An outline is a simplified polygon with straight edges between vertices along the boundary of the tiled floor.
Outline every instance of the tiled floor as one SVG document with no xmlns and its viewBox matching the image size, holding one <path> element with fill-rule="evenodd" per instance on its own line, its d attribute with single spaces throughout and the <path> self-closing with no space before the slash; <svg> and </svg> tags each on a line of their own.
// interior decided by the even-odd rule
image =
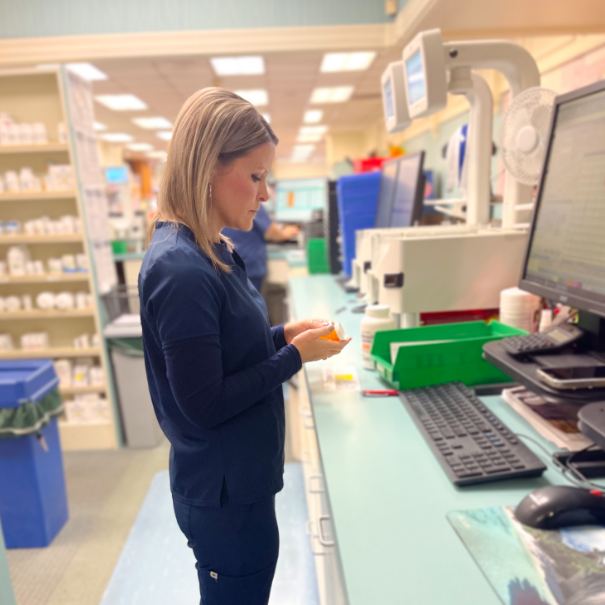
<svg viewBox="0 0 605 605">
<path fill-rule="evenodd" d="M 167 471 L 156 474 L 114 571 L 101 605 L 163 605 L 167 603 L 194 604 L 199 601 L 199 594 L 193 556 L 174 518 Z M 285 489 L 276 497 L 278 522 L 280 529 L 280 556 L 273 587 L 270 605 L 318 605 L 318 600 L 314 562 L 304 527 L 307 516 L 302 469 L 300 463 L 287 463 L 285 474 Z"/>
</svg>

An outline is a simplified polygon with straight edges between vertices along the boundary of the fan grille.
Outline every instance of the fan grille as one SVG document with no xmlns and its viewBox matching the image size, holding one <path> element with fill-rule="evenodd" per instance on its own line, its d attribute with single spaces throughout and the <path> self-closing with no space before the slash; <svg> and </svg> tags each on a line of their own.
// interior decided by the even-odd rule
<svg viewBox="0 0 605 605">
<path fill-rule="evenodd" d="M 524 91 L 515 97 L 505 115 L 502 136 L 502 156 L 507 170 L 519 181 L 527 185 L 534 185 L 538 182 L 546 150 L 547 138 L 554 100 L 556 93 L 546 88 L 534 87 Z M 533 127 L 538 136 L 538 144 L 533 150 L 526 152 L 518 148 L 517 141 L 517 136 L 520 130 L 527 126 Z"/>
</svg>

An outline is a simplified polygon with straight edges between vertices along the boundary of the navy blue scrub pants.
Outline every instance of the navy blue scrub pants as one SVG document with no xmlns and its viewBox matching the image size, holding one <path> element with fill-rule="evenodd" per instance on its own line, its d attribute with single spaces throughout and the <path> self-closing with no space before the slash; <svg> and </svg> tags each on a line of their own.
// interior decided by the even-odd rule
<svg viewBox="0 0 605 605">
<path fill-rule="evenodd" d="M 275 512 L 275 496 L 249 505 L 225 504 L 218 508 L 190 506 L 173 499 L 177 522 L 188 541 L 188 545 L 194 552 L 199 580 L 202 605 L 267 605 L 279 552 L 279 535 Z"/>
</svg>

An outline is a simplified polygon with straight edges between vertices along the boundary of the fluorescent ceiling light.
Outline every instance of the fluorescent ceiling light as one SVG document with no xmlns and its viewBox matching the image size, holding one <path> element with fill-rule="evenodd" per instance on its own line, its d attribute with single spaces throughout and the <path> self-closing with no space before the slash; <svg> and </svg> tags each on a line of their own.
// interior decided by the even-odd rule
<svg viewBox="0 0 605 605">
<path fill-rule="evenodd" d="M 377 53 L 374 51 L 366 51 L 362 52 L 340 53 L 325 53 L 320 69 L 320 73 L 330 73 L 348 71 L 361 71 L 368 68 L 375 58 Z"/>
<path fill-rule="evenodd" d="M 107 130 L 107 126 L 104 124 L 95 121 L 94 123 L 93 121 L 93 129 L 96 131 L 102 131 Z"/>
<path fill-rule="evenodd" d="M 138 118 L 133 118 L 132 122 L 138 126 L 145 129 L 170 129 L 173 125 L 170 121 L 165 118 L 161 117 L 142 117 Z"/>
<path fill-rule="evenodd" d="M 146 153 L 147 157 L 161 160 L 166 161 L 167 157 L 167 153 L 164 151 L 153 151 Z"/>
<path fill-rule="evenodd" d="M 160 131 L 155 133 L 157 137 L 163 140 L 167 141 L 171 140 L 172 136 L 172 131 Z"/>
<path fill-rule="evenodd" d="M 268 124 L 269 123 L 271 122 L 271 118 L 270 114 L 267 113 L 263 113 L 262 116 Z"/>
<path fill-rule="evenodd" d="M 310 156 L 313 152 L 315 148 L 315 145 L 306 144 L 308 145 L 296 145 L 293 147 L 292 154 L 292 158 L 306 158 Z"/>
<path fill-rule="evenodd" d="M 84 79 L 90 81 L 94 81 L 107 80 L 108 76 L 93 65 L 89 63 L 69 63 L 65 65 L 69 70 L 75 73 Z"/>
<path fill-rule="evenodd" d="M 322 135 L 326 133 L 328 129 L 328 125 L 318 125 L 316 126 L 304 126 L 300 127 L 299 132 L 302 135 L 313 135 L 317 134 Z"/>
<path fill-rule="evenodd" d="M 302 121 L 306 124 L 313 124 L 321 122 L 323 115 L 323 110 L 306 110 Z"/>
<path fill-rule="evenodd" d="M 154 149 L 153 145 L 152 145 L 148 143 L 131 143 L 125 146 L 132 151 L 151 151 Z"/>
<path fill-rule="evenodd" d="M 315 88 L 312 93 L 311 102 L 313 104 L 321 104 L 330 103 L 345 102 L 349 100 L 353 92 L 354 88 L 353 86 L 340 86 L 338 87 L 325 87 Z"/>
<path fill-rule="evenodd" d="M 130 94 L 116 94 L 114 95 L 99 95 L 95 96 L 95 100 L 111 110 L 120 111 L 139 110 L 143 110 L 147 109 L 147 105 L 144 102 L 134 95 Z"/>
<path fill-rule="evenodd" d="M 99 135 L 99 138 L 109 142 L 116 143 L 126 143 L 131 142 L 135 139 L 131 135 L 124 133 L 104 133 Z"/>
<path fill-rule="evenodd" d="M 248 101 L 252 104 L 256 106 L 264 106 L 268 104 L 268 92 L 264 89 L 253 89 L 251 90 L 238 90 L 234 93 Z"/>
<path fill-rule="evenodd" d="M 255 75 L 260 75 L 265 73 L 265 68 L 263 56 L 243 56 L 241 57 L 229 57 L 211 58 L 210 61 L 217 76 Z"/>
<path fill-rule="evenodd" d="M 323 139 L 323 135 L 319 134 L 298 134 L 296 141 L 298 143 L 310 143 L 319 142 Z"/>
</svg>

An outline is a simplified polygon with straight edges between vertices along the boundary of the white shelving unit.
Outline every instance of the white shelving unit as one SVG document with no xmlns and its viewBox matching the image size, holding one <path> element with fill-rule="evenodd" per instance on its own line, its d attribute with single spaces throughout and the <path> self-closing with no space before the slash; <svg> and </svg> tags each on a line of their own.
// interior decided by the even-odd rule
<svg viewBox="0 0 605 605">
<path fill-rule="evenodd" d="M 98 394 L 108 400 L 111 408 L 111 422 L 69 423 L 64 417 L 59 423 L 63 450 L 117 448 L 121 442 L 121 430 L 108 370 L 107 352 L 104 346 L 82 349 L 73 348 L 73 340 L 81 334 L 102 334 L 102 326 L 99 311 L 100 273 L 103 279 L 103 288 L 111 284 L 112 277 L 105 267 L 99 267 L 104 251 L 103 231 L 104 225 L 102 202 L 101 176 L 92 126 L 92 100 L 89 85 L 59 68 L 0 72 L 0 111 L 8 112 L 17 122 L 44 122 L 48 134 L 49 144 L 0 146 L 0 174 L 27 166 L 40 178 L 46 173 L 48 164 L 71 164 L 74 168 L 77 190 L 47 191 L 31 193 L 0 193 L 0 221 L 18 220 L 22 223 L 43 216 L 56 220 L 67 214 L 80 217 L 84 233 L 61 235 L 0 235 L 0 259 L 5 259 L 9 246 L 27 244 L 35 261 L 68 254 L 86 253 L 91 272 L 16 276 L 0 275 L 0 297 L 29 294 L 34 301 L 39 292 L 87 291 L 94 294 L 93 308 L 63 311 L 34 309 L 30 311 L 0 312 L 0 333 L 11 335 L 17 347 L 22 334 L 30 332 L 47 332 L 51 345 L 50 349 L 1 351 L 0 360 L 45 358 L 64 359 L 91 358 L 105 370 L 106 381 L 104 385 L 70 387 L 60 389 L 65 401 L 82 394 Z M 61 121 L 68 125 L 70 134 L 67 144 L 58 141 L 58 125 Z"/>
</svg>

